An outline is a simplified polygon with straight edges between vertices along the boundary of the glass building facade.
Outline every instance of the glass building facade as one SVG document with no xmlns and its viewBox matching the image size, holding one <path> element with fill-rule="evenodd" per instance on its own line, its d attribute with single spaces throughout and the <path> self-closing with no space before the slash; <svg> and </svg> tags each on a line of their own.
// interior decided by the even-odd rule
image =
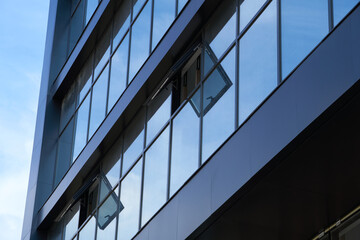
<svg viewBox="0 0 360 240">
<path fill-rule="evenodd" d="M 55 240 L 90 239 L 132 239 L 164 207 L 238 129 L 242 128 L 251 117 L 283 83 L 359 2 L 355 0 L 319 0 L 315 1 L 281 0 L 227 0 L 218 2 L 214 11 L 207 13 L 207 20 L 197 26 L 192 38 L 156 80 L 132 115 L 114 135 L 116 140 L 100 154 L 94 165 L 77 189 L 70 201 L 66 201 L 63 208 L 46 231 L 44 239 Z M 54 163 L 48 170 L 52 175 L 51 190 L 47 196 L 50 200 L 54 191 L 61 188 L 61 184 L 97 133 L 117 104 L 121 102 L 131 85 L 136 85 L 141 69 L 147 64 L 151 64 L 150 57 L 156 54 L 164 37 L 168 35 L 188 6 L 194 0 L 123 0 L 112 4 L 114 9 L 107 19 L 107 24 L 97 30 L 92 46 L 87 48 L 87 56 L 82 59 L 81 67 L 77 68 L 63 96 L 58 101 L 58 115 L 55 144 L 51 147 L 54 154 Z M 49 80 L 56 82 L 91 22 L 105 1 L 89 0 L 67 0 L 57 2 L 57 11 L 68 12 L 56 16 Z"/>
</svg>

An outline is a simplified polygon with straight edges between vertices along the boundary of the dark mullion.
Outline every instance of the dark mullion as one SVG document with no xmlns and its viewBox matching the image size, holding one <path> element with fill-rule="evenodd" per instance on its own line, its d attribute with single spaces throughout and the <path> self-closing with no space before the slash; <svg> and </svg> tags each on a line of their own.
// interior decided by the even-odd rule
<svg viewBox="0 0 360 240">
<path fill-rule="evenodd" d="M 281 36 L 282 38 L 281 29 L 281 0 L 276 0 L 277 2 L 277 14 L 276 12 L 277 20 L 277 80 L 278 86 L 282 81 L 282 49 Z"/>
<path fill-rule="evenodd" d="M 204 83 L 203 85 L 204 79 L 204 58 L 205 50 L 205 46 L 204 43 L 201 47 L 200 62 L 200 110 L 199 129 L 199 144 L 198 163 L 198 167 L 199 169 L 203 161 L 202 160 L 202 149 L 203 129 L 203 112 L 204 114 L 203 107 L 203 93 Z M 205 39 L 205 33 L 203 30 L 202 35 L 202 39 Z M 198 59 L 195 60 L 198 61 Z"/>
<path fill-rule="evenodd" d="M 94 81 L 94 77 L 95 55 L 96 52 L 94 51 L 93 55 L 92 68 L 91 85 L 89 92 L 90 96 L 89 110 L 88 119 L 87 133 L 87 137 L 85 146 L 86 146 L 90 137 L 89 134 L 90 124 L 90 120 L 92 119 L 90 119 L 92 103 L 92 93 Z"/>
<path fill-rule="evenodd" d="M 173 128 L 172 123 L 171 118 L 170 121 L 169 125 L 168 125 L 170 129 L 169 130 L 169 139 L 168 160 L 168 167 L 167 184 L 167 190 L 166 203 L 169 200 L 170 196 L 170 190 L 171 172 L 171 163 L 172 145 L 172 132 L 173 134 L 172 126 Z"/>
<path fill-rule="evenodd" d="M 239 46 L 239 42 L 236 38 L 235 47 L 236 54 L 235 59 L 235 124 L 234 132 L 236 130 L 239 124 L 239 52 L 240 54 Z M 236 3 L 236 36 L 239 36 L 240 30 L 240 0 L 237 0 Z"/>
<path fill-rule="evenodd" d="M 150 36 L 149 51 L 149 55 L 151 54 L 152 50 L 152 42 L 153 32 L 154 12 L 154 6 L 155 0 L 148 1 L 149 3 L 151 2 L 151 10 L 150 19 L 151 17 L 150 22 Z"/>
<path fill-rule="evenodd" d="M 329 28 L 329 32 L 331 32 L 334 27 L 334 17 L 333 13 L 334 15 L 333 6 L 333 0 L 328 0 L 328 14 Z"/>
<path fill-rule="evenodd" d="M 109 97 L 110 88 L 110 84 L 111 78 L 110 80 L 111 72 L 111 66 L 112 68 L 111 60 L 113 48 L 113 43 L 114 27 L 114 21 L 112 20 L 110 24 L 111 24 L 110 31 L 110 55 L 108 61 L 109 68 L 108 73 L 108 80 L 107 91 L 106 102 L 105 111 L 105 115 L 104 119 L 106 118 L 109 111 L 108 107 Z M 106 68 L 106 63 L 105 66 Z"/>
<path fill-rule="evenodd" d="M 175 19 L 178 15 L 178 1 L 180 0 L 175 0 Z"/>
</svg>

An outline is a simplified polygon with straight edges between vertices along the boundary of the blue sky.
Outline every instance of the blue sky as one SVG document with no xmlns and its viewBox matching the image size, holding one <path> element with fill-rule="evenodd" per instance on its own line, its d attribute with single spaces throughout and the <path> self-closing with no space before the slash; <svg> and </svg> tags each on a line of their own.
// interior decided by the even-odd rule
<svg viewBox="0 0 360 240">
<path fill-rule="evenodd" d="M 20 239 L 24 212 L 30 165 L 38 99 L 44 51 L 49 2 L 48 0 L 0 0 L 0 81 L 1 85 L 0 90 L 0 190 L 1 194 L 0 207 L 0 239 L 4 240 L 11 239 Z"/>
</svg>

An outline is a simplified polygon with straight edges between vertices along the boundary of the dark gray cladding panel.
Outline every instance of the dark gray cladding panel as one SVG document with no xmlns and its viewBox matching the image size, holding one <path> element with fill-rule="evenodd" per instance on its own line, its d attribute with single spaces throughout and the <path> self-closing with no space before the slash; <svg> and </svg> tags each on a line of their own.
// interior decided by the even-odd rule
<svg viewBox="0 0 360 240">
<path fill-rule="evenodd" d="M 140 233 L 135 239 L 183 239 L 189 236 L 213 213 L 234 194 L 243 187 L 245 183 L 261 169 L 338 99 L 360 79 L 360 48 L 359 44 L 360 34 L 360 7 L 358 6 L 309 56 L 271 96 L 264 103 L 250 118 L 209 160 L 143 229 L 147 234 Z M 159 225 L 164 229 L 168 228 L 173 231 L 159 231 Z M 177 238 L 174 238 L 173 232 L 177 232 Z M 175 220 L 177 228 L 174 230 Z"/>
</svg>

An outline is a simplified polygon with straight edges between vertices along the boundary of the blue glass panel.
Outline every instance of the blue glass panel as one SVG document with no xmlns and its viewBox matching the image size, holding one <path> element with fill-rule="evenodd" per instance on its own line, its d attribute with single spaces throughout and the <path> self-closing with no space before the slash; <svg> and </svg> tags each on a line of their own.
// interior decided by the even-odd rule
<svg viewBox="0 0 360 240">
<path fill-rule="evenodd" d="M 164 89 L 152 100 L 148 106 L 147 111 L 147 125 L 146 144 L 148 145 L 155 136 L 165 124 L 169 119 L 171 114 L 171 87 L 168 87 L 168 89 Z"/>
<path fill-rule="evenodd" d="M 333 0 L 334 21 L 334 26 L 336 26 L 345 16 L 359 1 L 360 0 Z"/>
<path fill-rule="evenodd" d="M 169 27 L 173 21 L 175 17 L 175 0 L 154 0 L 154 5 L 153 26 L 152 45 L 152 49 L 154 49 Z"/>
<path fill-rule="evenodd" d="M 260 9 L 266 1 L 267 0 L 246 0 L 242 2 L 240 6 L 240 33 L 256 14 Z"/>
<path fill-rule="evenodd" d="M 76 124 L 74 140 L 74 150 L 73 157 L 72 161 L 74 161 L 87 143 L 87 134 L 89 117 L 90 99 L 90 95 L 89 93 L 79 108 L 76 115 Z"/>
<path fill-rule="evenodd" d="M 145 115 L 143 110 L 141 110 L 131 122 L 131 124 L 126 128 L 124 136 L 124 150 L 122 170 L 122 174 L 123 176 L 132 165 L 139 157 L 144 147 L 144 129 Z"/>
<path fill-rule="evenodd" d="M 112 108 L 123 92 L 126 87 L 127 70 L 128 60 L 128 55 L 129 39 L 127 35 L 124 39 L 119 47 L 114 54 L 111 59 L 111 69 L 110 80 L 108 106 L 108 112 Z"/>
<path fill-rule="evenodd" d="M 178 0 L 178 14 L 179 14 L 185 5 L 188 1 L 189 0 Z"/>
<path fill-rule="evenodd" d="M 145 61 L 149 54 L 150 38 L 150 34 L 151 12 L 151 4 L 148 2 L 136 20 L 132 27 L 131 45 L 130 60 L 129 78 L 129 82 L 131 82 L 133 78 L 136 74 Z"/>
<path fill-rule="evenodd" d="M 130 25 L 130 18 L 131 4 L 131 0 L 124 0 L 126 1 L 122 1 L 121 5 L 116 13 L 114 17 L 113 40 L 113 52 L 118 45 L 123 37 L 125 33 L 128 29 Z"/>
<path fill-rule="evenodd" d="M 108 70 L 108 66 L 106 66 L 106 67 L 99 77 L 94 85 L 92 90 L 91 109 L 90 117 L 89 134 L 89 138 L 92 136 L 99 126 L 103 120 L 105 116 L 106 112 L 107 87 L 108 85 L 108 76 L 109 72 Z"/>
<path fill-rule="evenodd" d="M 277 85 L 277 40 L 276 25 L 276 2 L 272 2 L 240 40 L 239 76 L 239 123 L 241 124 L 269 94 Z"/>
<path fill-rule="evenodd" d="M 304 0 L 300 1 L 296 0 L 285 0 L 281 2 L 281 15 L 282 27 L 281 31 L 282 35 L 282 74 L 283 80 L 294 69 L 327 34 L 329 29 L 328 24 L 328 0 Z"/>
<path fill-rule="evenodd" d="M 169 151 L 169 127 L 167 127 L 151 146 L 145 155 L 144 185 L 143 194 L 142 220 L 141 222 L 143 226 L 160 208 L 166 201 L 167 197 L 167 185 L 168 173 Z"/>
<path fill-rule="evenodd" d="M 87 1 L 86 8 L 86 24 L 88 23 L 92 16 L 98 5 L 98 0 L 85 0 Z"/>
<path fill-rule="evenodd" d="M 199 165 L 199 122 L 200 124 L 198 113 L 196 109 L 192 103 L 188 102 L 175 118 L 173 121 L 172 148 L 171 155 L 171 168 L 170 191 L 170 196 L 174 194 L 194 172 L 195 172 Z M 199 98 L 200 94 L 196 94 L 191 98 L 192 102 L 200 102 Z M 196 92 L 199 93 L 200 89 Z"/>
<path fill-rule="evenodd" d="M 91 240 L 95 239 L 95 234 L 96 222 L 94 217 L 91 217 L 90 219 L 82 229 L 80 230 L 79 235 L 79 240 Z"/>
<path fill-rule="evenodd" d="M 210 155 L 218 148 L 235 129 L 235 48 L 233 48 L 224 59 L 221 63 L 211 74 L 204 84 L 203 99 L 203 131 L 202 160 L 203 162 L 207 160 Z"/>
<path fill-rule="evenodd" d="M 124 179 L 121 184 L 120 200 L 124 207 L 119 216 L 118 227 L 117 239 L 122 240 L 129 240 L 138 232 L 139 228 L 140 199 L 141 186 L 142 172 L 142 160 L 140 159 L 138 163 L 134 167 Z"/>
</svg>

